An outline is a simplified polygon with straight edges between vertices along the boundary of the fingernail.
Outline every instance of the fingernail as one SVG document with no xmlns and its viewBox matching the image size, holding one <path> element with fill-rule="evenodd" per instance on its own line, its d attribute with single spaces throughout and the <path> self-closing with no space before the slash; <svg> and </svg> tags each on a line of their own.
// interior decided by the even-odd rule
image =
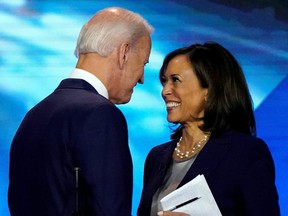
<svg viewBox="0 0 288 216">
<path fill-rule="evenodd" d="M 163 211 L 161 211 L 156 214 L 159 216 L 160 216 L 164 215 Z"/>
</svg>

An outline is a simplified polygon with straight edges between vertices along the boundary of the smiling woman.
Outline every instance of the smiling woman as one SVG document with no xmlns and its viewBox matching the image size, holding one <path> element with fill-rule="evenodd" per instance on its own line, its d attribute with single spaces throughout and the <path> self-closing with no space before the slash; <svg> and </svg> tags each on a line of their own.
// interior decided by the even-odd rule
<svg viewBox="0 0 288 216">
<path fill-rule="evenodd" d="M 141 200 L 138 210 L 138 216 L 155 216 L 160 210 L 161 214 L 165 210 L 165 215 L 180 215 L 162 207 L 161 200 L 173 191 L 192 180 L 198 175 L 204 175 L 222 215 L 271 215 L 276 216 L 280 215 L 278 200 L 278 194 L 275 184 L 275 176 L 274 163 L 267 145 L 262 139 L 255 137 L 256 129 L 251 96 L 241 67 L 229 51 L 219 44 L 212 42 L 202 44 L 196 44 L 173 51 L 166 56 L 160 71 L 160 80 L 163 86 L 162 95 L 166 105 L 168 121 L 180 125 L 172 135 L 173 140 L 152 148 L 145 161 L 144 184 Z M 202 197 L 206 193 L 199 191 L 194 196 Z M 190 212 L 182 211 L 182 216 Z M 164 167 L 161 171 L 158 167 Z"/>
</svg>

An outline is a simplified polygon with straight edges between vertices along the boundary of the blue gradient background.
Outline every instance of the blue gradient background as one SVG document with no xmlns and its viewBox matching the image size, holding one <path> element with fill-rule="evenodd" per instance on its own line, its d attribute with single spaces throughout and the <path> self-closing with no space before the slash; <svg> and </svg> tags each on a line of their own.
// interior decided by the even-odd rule
<svg viewBox="0 0 288 216">
<path fill-rule="evenodd" d="M 276 182 L 280 198 L 280 203 L 282 215 L 288 215 L 288 132 L 288 23 L 287 14 L 279 17 L 278 12 L 273 5 L 251 5 L 239 7 L 225 4 L 222 0 L 209 0 L 179 1 L 175 0 L 135 1 L 116 0 L 112 1 L 80 1 L 72 0 L 68 1 L 0 0 L 0 215 L 5 216 L 9 215 L 7 200 L 9 157 L 10 143 L 23 117 L 28 110 L 55 89 L 59 82 L 70 74 L 76 63 L 76 59 L 73 54 L 78 34 L 82 26 L 97 10 L 112 6 L 118 6 L 133 10 L 143 15 L 155 28 L 152 38 L 153 46 L 149 64 L 145 68 L 145 83 L 136 87 L 130 104 L 118 106 L 124 113 L 127 119 L 129 130 L 129 139 L 134 165 L 134 186 L 133 215 L 135 215 L 141 192 L 144 160 L 149 150 L 154 146 L 168 140 L 170 133 L 166 119 L 165 107 L 160 95 L 161 86 L 158 80 L 158 72 L 164 57 L 169 52 L 177 48 L 197 42 L 203 42 L 211 40 L 221 43 L 234 54 L 243 67 L 254 102 L 258 133 L 268 144 L 275 161 L 276 171 Z"/>
</svg>

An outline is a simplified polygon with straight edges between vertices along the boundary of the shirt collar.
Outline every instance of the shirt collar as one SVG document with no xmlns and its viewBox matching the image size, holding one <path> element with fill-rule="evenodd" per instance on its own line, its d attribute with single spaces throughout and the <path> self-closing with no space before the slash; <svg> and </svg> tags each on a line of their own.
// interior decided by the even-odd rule
<svg viewBox="0 0 288 216">
<path fill-rule="evenodd" d="M 82 79 L 84 80 L 90 84 L 96 89 L 98 93 L 108 99 L 109 99 L 108 91 L 107 90 L 103 83 L 99 80 L 96 76 L 89 72 L 81 69 L 75 68 L 71 73 L 69 77 L 70 78 Z"/>
</svg>

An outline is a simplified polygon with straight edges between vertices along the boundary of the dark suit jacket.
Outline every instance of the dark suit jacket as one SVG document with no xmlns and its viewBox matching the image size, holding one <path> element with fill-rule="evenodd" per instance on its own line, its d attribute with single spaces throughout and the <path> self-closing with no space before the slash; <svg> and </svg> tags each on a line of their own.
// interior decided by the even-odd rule
<svg viewBox="0 0 288 216">
<path fill-rule="evenodd" d="M 126 120 L 120 110 L 108 100 L 100 95 L 89 83 L 80 79 L 67 79 L 62 81 L 56 90 L 27 113 L 16 134 L 11 145 L 10 160 L 9 208 L 12 216 L 40 216 L 70 216 L 75 209 L 75 180 L 76 182 L 74 168 L 79 166 L 79 209 L 87 215 L 93 215 L 106 216 L 121 215 L 126 216 L 131 215 L 132 189 L 132 162 L 128 142 L 128 137 Z"/>
<path fill-rule="evenodd" d="M 236 131 L 229 131 L 224 133 L 221 137 L 212 137 L 198 155 L 195 161 L 180 184 L 179 187 L 193 179 L 199 174 L 203 173 L 218 205 L 222 215 L 236 215 L 275 216 L 279 215 L 278 195 L 275 185 L 275 173 L 274 164 L 269 150 L 266 144 L 261 139 L 235 132 Z M 144 180 L 142 195 L 138 210 L 138 216 L 149 216 L 150 212 L 153 195 L 162 183 L 171 160 L 171 156 L 176 145 L 177 139 L 173 141 L 154 147 L 148 155 L 145 163 Z"/>
</svg>

